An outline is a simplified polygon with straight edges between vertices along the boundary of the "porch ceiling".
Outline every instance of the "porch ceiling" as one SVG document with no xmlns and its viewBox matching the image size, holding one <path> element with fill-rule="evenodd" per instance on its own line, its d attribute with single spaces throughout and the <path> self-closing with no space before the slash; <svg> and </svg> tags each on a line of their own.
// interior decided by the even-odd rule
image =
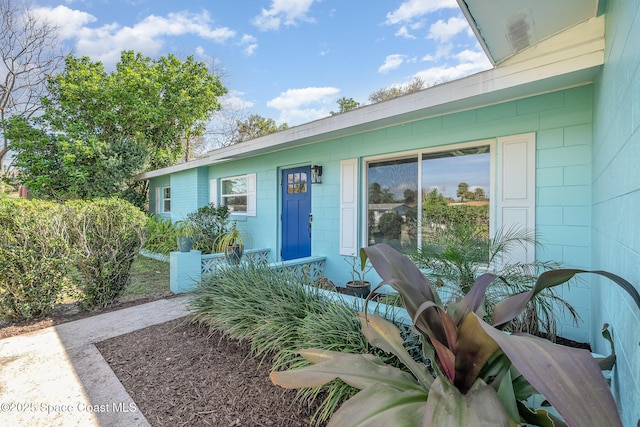
<svg viewBox="0 0 640 427">
<path fill-rule="evenodd" d="M 510 57 L 574 25 L 596 16 L 603 8 L 604 0 L 539 0 L 535 1 L 525 0 L 456 0 L 473 29 L 479 41 L 489 58 L 494 64 L 498 64 Z"/>
</svg>

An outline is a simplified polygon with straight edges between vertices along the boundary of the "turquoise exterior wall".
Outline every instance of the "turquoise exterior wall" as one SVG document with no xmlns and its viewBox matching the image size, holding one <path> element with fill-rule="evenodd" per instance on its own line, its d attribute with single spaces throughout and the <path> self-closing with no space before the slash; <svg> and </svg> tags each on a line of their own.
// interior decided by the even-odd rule
<svg viewBox="0 0 640 427">
<path fill-rule="evenodd" d="M 195 211 L 200 207 L 208 203 L 208 195 L 209 189 L 207 168 L 196 168 L 172 174 L 170 182 L 171 188 L 171 216 L 172 220 L 176 221 L 185 219 L 188 214 Z"/>
<path fill-rule="evenodd" d="M 595 84 L 593 167 L 592 251 L 593 267 L 605 269 L 620 275 L 636 285 L 640 283 L 640 227 L 638 222 L 640 206 L 640 52 L 638 45 L 640 38 L 640 3 L 636 0 L 609 0 L 606 18 L 606 32 L 605 65 Z M 598 335 L 600 327 L 605 323 L 610 323 L 615 339 L 617 358 L 612 384 L 625 427 L 634 427 L 640 418 L 640 315 L 628 296 L 602 279 L 593 290 L 593 336 Z M 607 351 L 606 342 L 598 340 L 596 350 L 603 353 Z"/>
<path fill-rule="evenodd" d="M 157 193 L 156 188 L 170 186 L 171 182 L 171 176 L 167 175 L 153 179 L 150 183 L 149 188 L 149 212 L 153 214 L 157 214 L 163 217 L 169 218 L 172 216 L 169 214 L 161 214 L 157 212 Z"/>
<path fill-rule="evenodd" d="M 537 231 L 541 233 L 545 247 L 537 252 L 537 259 L 557 261 L 568 267 L 591 268 L 591 171 L 592 143 L 593 87 L 589 85 L 425 120 L 255 157 L 177 173 L 171 176 L 172 198 L 172 219 L 178 220 L 208 202 L 209 180 L 252 173 L 257 175 L 257 216 L 236 216 L 240 228 L 250 234 L 249 248 L 271 248 L 271 261 L 279 261 L 280 235 L 280 170 L 301 165 L 318 164 L 323 166 L 322 184 L 312 185 L 312 210 L 314 215 L 312 249 L 312 255 L 327 257 L 325 273 L 334 283 L 342 285 L 349 279 L 349 266 L 339 254 L 339 202 L 340 186 L 339 165 L 341 160 L 394 153 L 536 131 L 537 135 Z M 568 319 L 560 322 L 559 331 L 565 337 L 583 341 L 589 341 L 591 308 L 589 287 L 586 283 L 560 289 L 561 294 L 579 311 L 583 321 L 576 327 Z M 153 179 L 152 186 L 158 185 L 159 179 Z"/>
</svg>

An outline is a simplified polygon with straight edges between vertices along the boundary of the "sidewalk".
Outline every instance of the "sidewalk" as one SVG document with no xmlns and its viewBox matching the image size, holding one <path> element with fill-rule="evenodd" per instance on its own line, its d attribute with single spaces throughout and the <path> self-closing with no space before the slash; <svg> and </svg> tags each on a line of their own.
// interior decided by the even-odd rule
<svg viewBox="0 0 640 427">
<path fill-rule="evenodd" d="M 130 332 L 185 316 L 186 297 L 160 300 L 71 322 L 21 335 L 0 340 L 0 426 L 23 427 L 46 426 L 82 427 L 95 426 L 111 427 L 130 426 L 150 426 L 94 344 L 98 342 Z"/>
</svg>

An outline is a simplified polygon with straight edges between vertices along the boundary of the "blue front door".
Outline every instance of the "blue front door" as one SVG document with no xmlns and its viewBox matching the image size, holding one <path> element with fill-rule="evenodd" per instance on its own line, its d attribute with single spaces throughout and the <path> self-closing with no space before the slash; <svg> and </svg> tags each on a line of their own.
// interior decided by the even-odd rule
<svg viewBox="0 0 640 427">
<path fill-rule="evenodd" d="M 311 256 L 311 185 L 310 181 L 311 177 L 310 166 L 282 170 L 282 248 L 281 255 L 283 260 L 287 260 Z"/>
</svg>

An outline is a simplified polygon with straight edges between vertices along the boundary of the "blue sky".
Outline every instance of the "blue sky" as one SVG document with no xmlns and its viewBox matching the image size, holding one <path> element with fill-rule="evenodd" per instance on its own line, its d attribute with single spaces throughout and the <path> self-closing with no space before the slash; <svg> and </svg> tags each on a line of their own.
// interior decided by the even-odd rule
<svg viewBox="0 0 640 427">
<path fill-rule="evenodd" d="M 190 55 L 211 65 L 229 90 L 225 105 L 250 113 L 256 113 L 293 126 L 321 118 L 338 109 L 336 101 L 343 96 L 367 105 L 369 95 L 376 90 L 395 84 L 404 84 L 419 76 L 428 83 L 454 79 L 490 68 L 489 63 L 454 0 L 404 0 L 387 1 L 325 0 L 186 0 L 178 1 L 151 0 L 31 0 L 35 10 L 59 26 L 62 41 L 78 56 L 88 56 L 95 61 L 102 61 L 107 69 L 112 69 L 122 50 L 135 50 L 153 58 L 172 53 L 182 58 Z"/>
</svg>

